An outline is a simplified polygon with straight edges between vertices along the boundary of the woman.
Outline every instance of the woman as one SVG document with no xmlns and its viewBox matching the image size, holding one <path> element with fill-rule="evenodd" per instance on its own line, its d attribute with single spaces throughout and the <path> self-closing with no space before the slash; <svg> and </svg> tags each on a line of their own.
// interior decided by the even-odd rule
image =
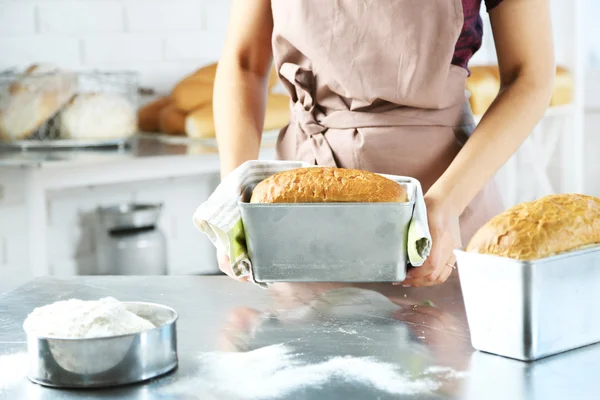
<svg viewBox="0 0 600 400">
<path fill-rule="evenodd" d="M 479 11 L 482 0 L 346 0 L 334 1 L 312 0 L 233 0 L 229 30 L 215 81 L 214 111 L 223 177 L 244 162 L 258 157 L 265 107 L 266 87 L 273 58 L 281 80 L 293 100 L 290 125 L 280 133 L 277 148 L 278 158 L 302 160 L 320 165 L 365 169 L 381 173 L 411 176 L 419 179 L 423 186 L 432 236 L 432 252 L 424 266 L 409 271 L 404 286 L 426 286 L 444 283 L 454 269 L 453 249 L 468 241 L 479 227 L 502 210 L 499 194 L 492 182 L 494 175 L 518 148 L 541 118 L 550 101 L 555 71 L 549 5 L 549 0 L 485 0 L 492 25 L 501 76 L 501 91 L 475 129 L 465 94 L 468 59 L 480 48 L 482 32 Z M 230 274 L 227 258 L 219 255 L 220 269 Z"/>
</svg>

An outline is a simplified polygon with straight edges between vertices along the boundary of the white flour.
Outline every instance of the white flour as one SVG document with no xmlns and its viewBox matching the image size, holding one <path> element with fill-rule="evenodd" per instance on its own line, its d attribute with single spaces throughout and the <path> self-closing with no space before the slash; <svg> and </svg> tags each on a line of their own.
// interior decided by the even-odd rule
<svg viewBox="0 0 600 400">
<path fill-rule="evenodd" d="M 424 374 L 428 376 L 435 375 L 442 378 L 447 379 L 462 379 L 467 377 L 469 375 L 465 372 L 459 372 L 449 367 L 436 366 L 432 366 L 425 370 Z"/>
<path fill-rule="evenodd" d="M 34 309 L 26 319 L 23 326 L 26 331 L 40 336 L 70 338 L 94 338 L 137 333 L 151 329 L 156 327 L 150 322 L 127 310 L 124 304 L 111 297 L 107 297 L 96 301 L 85 301 L 74 299 L 58 302 Z"/>
<path fill-rule="evenodd" d="M 2 356 L 0 356 L 0 394 L 7 390 L 16 386 L 20 383 L 26 380 L 26 378 L 28 363 L 27 353 L 23 352 Z"/>
<path fill-rule="evenodd" d="M 371 357 L 336 357 L 327 359 L 317 363 L 307 363 L 301 359 L 302 354 L 294 354 L 283 343 L 244 353 L 204 353 L 199 356 L 201 367 L 197 372 L 197 377 L 181 381 L 168 388 L 169 391 L 202 394 L 206 392 L 226 394 L 229 399 L 271 399 L 291 394 L 298 389 L 319 388 L 331 381 L 362 384 L 393 395 L 409 395 L 430 393 L 438 389 L 442 384 L 435 375 L 435 370 L 430 371 L 430 375 L 413 378 L 393 364 L 381 362 Z"/>
</svg>

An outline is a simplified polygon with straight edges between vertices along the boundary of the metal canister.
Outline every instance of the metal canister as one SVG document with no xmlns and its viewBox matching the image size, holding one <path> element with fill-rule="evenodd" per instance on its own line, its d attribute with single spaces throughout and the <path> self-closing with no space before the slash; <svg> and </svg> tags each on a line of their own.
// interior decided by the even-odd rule
<svg viewBox="0 0 600 400">
<path fill-rule="evenodd" d="M 166 241 L 165 237 L 157 225 L 162 206 L 161 204 L 123 204 L 114 206 L 97 208 L 101 228 L 97 237 L 96 246 L 97 275 L 164 275 L 168 272 Z"/>
</svg>

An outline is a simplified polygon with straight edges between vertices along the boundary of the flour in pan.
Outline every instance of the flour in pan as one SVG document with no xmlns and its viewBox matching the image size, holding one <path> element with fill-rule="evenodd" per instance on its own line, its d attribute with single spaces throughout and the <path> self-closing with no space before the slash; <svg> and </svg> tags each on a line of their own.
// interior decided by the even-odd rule
<svg viewBox="0 0 600 400">
<path fill-rule="evenodd" d="M 271 399 L 291 394 L 297 390 L 322 387 L 331 381 L 365 385 L 381 391 L 396 395 L 403 394 L 407 395 L 433 392 L 442 384 L 428 376 L 417 379 L 412 378 L 392 364 L 380 362 L 373 358 L 363 357 L 358 358 L 349 356 L 328 358 L 316 363 L 308 363 L 302 360 L 302 354 L 293 353 L 283 343 L 244 353 L 204 353 L 199 356 L 200 369 L 197 373 L 197 380 L 192 379 L 170 386 L 169 391 L 204 393 L 219 393 L 230 399 Z"/>
<path fill-rule="evenodd" d="M 28 332 L 40 336 L 46 336 L 66 338 L 91 338 L 104 337 L 136 333 L 156 328 L 151 322 L 138 316 L 127 309 L 124 304 L 113 298 L 109 297 L 94 301 L 86 301 L 75 299 L 60 301 L 34 309 L 24 322 L 24 329 Z"/>
</svg>

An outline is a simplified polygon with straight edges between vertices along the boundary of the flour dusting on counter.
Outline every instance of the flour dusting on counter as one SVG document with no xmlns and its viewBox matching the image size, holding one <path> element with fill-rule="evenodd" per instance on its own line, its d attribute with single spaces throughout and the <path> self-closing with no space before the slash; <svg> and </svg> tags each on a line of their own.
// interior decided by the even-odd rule
<svg viewBox="0 0 600 400">
<path fill-rule="evenodd" d="M 176 384 L 181 391 L 195 390 L 199 392 L 222 393 L 230 399 L 272 399 L 292 394 L 298 390 L 324 387 L 328 382 L 335 381 L 365 385 L 386 393 L 397 395 L 403 395 L 430 393 L 439 388 L 442 384 L 431 377 L 413 378 L 392 364 L 382 362 L 370 357 L 355 357 L 347 356 L 327 358 L 315 363 L 309 363 L 303 360 L 303 353 L 293 353 L 285 344 L 278 344 L 243 353 L 203 353 L 198 357 L 201 367 L 197 374 L 197 379 L 190 379 Z M 169 389 L 177 391 L 176 386 Z"/>
<path fill-rule="evenodd" d="M 443 377 L 445 379 L 462 379 L 468 376 L 468 372 L 460 372 L 453 369 L 449 367 L 436 366 L 432 366 L 427 368 L 424 373 L 426 376 L 430 376 L 435 375 L 439 377 Z"/>
<path fill-rule="evenodd" d="M 26 351 L 18 353 L 0 356 L 0 395 L 4 391 L 16 386 L 26 379 L 28 364 L 28 357 Z"/>
</svg>

